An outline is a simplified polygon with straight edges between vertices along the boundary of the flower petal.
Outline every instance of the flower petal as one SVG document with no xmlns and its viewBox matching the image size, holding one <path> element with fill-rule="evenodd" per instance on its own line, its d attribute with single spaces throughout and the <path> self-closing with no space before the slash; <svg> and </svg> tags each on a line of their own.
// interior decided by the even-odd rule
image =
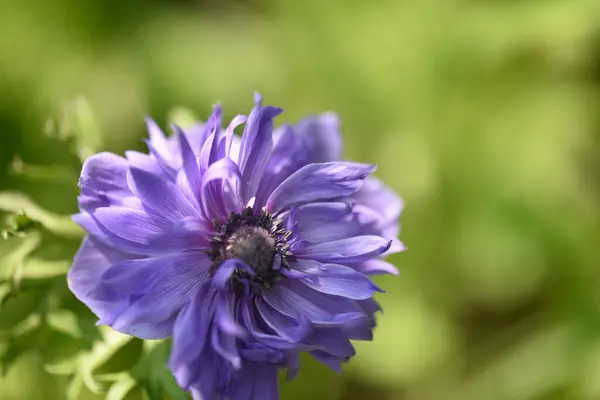
<svg viewBox="0 0 600 400">
<path fill-rule="evenodd" d="M 343 162 L 329 162 L 331 163 L 311 164 L 305 166 L 291 175 L 277 187 L 269 197 L 265 207 L 271 212 L 281 211 L 293 205 L 347 196 L 357 191 L 361 186 L 366 177 L 375 170 L 375 166 L 363 164 Z"/>
<path fill-rule="evenodd" d="M 301 271 L 317 277 L 317 281 L 310 279 L 301 279 L 300 281 L 309 287 L 322 293 L 359 300 L 366 299 L 372 297 L 374 293 L 381 290 L 363 274 L 349 267 L 336 264 L 325 264 L 312 260 L 299 260 L 294 267 Z"/>
<path fill-rule="evenodd" d="M 308 258 L 323 262 L 347 264 L 364 261 L 378 256 L 386 252 L 390 247 L 392 242 L 378 236 L 372 235 L 365 235 L 363 236 L 358 236 L 327 242 L 313 244 L 295 252 L 295 256 L 299 258 Z"/>
<path fill-rule="evenodd" d="M 376 275 L 381 275 L 385 274 L 398 275 L 399 273 L 398 269 L 390 263 L 380 259 L 371 259 L 355 264 L 351 264 L 350 267 L 358 271 L 363 274 L 371 276 Z"/>
<path fill-rule="evenodd" d="M 176 221 L 185 217 L 196 216 L 201 216 L 190 200 L 171 182 L 159 176 L 138 168 L 130 168 L 128 176 L 128 180 L 129 186 L 133 193 L 146 205 L 155 212 L 167 219 L 172 221 Z"/>
<path fill-rule="evenodd" d="M 150 215 L 144 211 L 121 207 L 104 207 L 98 209 L 93 213 L 93 217 L 105 228 L 111 233 L 125 240 L 139 244 L 146 244 L 153 238 L 161 234 L 164 230 L 169 228 L 171 224 L 158 216 Z"/>
<path fill-rule="evenodd" d="M 105 152 L 97 154 L 87 159 L 83 166 L 79 182 L 79 186 L 81 189 L 81 195 L 79 198 L 79 205 L 80 209 L 92 212 L 95 208 L 122 204 L 123 198 L 133 196 L 127 185 L 127 172 L 129 165 L 127 160 L 114 154 Z"/>
<path fill-rule="evenodd" d="M 198 255 L 194 253 L 186 253 L 184 257 L 175 260 L 166 258 L 164 263 L 171 263 L 170 267 L 179 272 L 166 275 L 164 279 L 157 282 L 150 292 L 137 299 L 113 321 L 104 321 L 120 332 L 140 337 L 140 326 L 155 325 L 168 320 L 174 321 L 182 307 L 191 299 L 207 279 L 207 269 L 198 268 Z"/>
<path fill-rule="evenodd" d="M 77 298 L 89 307 L 96 316 L 101 319 L 106 317 L 127 304 L 128 299 L 126 295 L 121 294 L 102 284 L 100 277 L 112 264 L 126 260 L 132 257 L 132 256 L 109 247 L 96 239 L 88 236 L 84 239 L 80 248 L 75 256 L 73 264 L 67 275 L 67 281 L 69 288 Z"/>
<path fill-rule="evenodd" d="M 370 208 L 376 212 L 380 218 L 380 224 L 381 231 L 380 235 L 390 239 L 398 236 L 399 230 L 398 221 L 403 208 L 403 201 L 396 193 L 386 186 L 378 179 L 371 176 L 365 180 L 365 182 L 361 189 L 350 197 L 357 202 Z"/>
<path fill-rule="evenodd" d="M 255 107 L 250 114 L 243 133 L 240 152 L 239 164 L 242 175 L 242 201 L 247 204 L 250 198 L 254 197 L 273 148 L 273 118 L 282 113 L 282 109 L 270 106 L 262 107 L 260 95 L 255 95 Z"/>
<path fill-rule="evenodd" d="M 354 312 L 360 312 L 358 305 L 352 300 L 341 297 L 333 296 L 318 292 L 295 280 L 284 280 L 277 285 L 263 296 L 266 303 L 281 313 L 291 318 L 297 318 L 298 315 L 303 315 L 313 323 L 328 323 L 336 319 L 337 315 Z"/>
<path fill-rule="evenodd" d="M 189 373 L 190 371 L 187 367 L 196 358 L 200 357 L 203 350 L 208 339 L 208 334 L 212 315 L 214 311 L 215 293 L 216 292 L 204 289 L 199 291 L 183 309 L 176 321 L 173 330 L 173 347 L 169 361 L 169 366 L 176 377 L 180 386 L 187 388 L 196 377 Z"/>
</svg>

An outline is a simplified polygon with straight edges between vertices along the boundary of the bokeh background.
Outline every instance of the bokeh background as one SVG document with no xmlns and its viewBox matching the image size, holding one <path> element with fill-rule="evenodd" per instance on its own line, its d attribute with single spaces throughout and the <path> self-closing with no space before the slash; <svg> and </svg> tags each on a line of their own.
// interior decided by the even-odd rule
<svg viewBox="0 0 600 400">
<path fill-rule="evenodd" d="M 401 237 L 409 250 L 393 258 L 402 275 L 376 280 L 388 293 L 378 296 L 384 308 L 373 343 L 356 343 L 358 353 L 340 376 L 307 358 L 297 381 L 282 384 L 282 399 L 493 400 L 600 399 L 600 0 L 302 0 L 129 0 L 0 0 L 0 208 L 9 214 L 23 208 L 44 227 L 5 241 L 0 248 L 0 400 L 182 399 L 164 367 L 169 344 L 144 343 L 94 328 L 92 315 L 66 291 L 64 274 L 81 238 L 67 220 L 75 210 L 80 160 L 95 150 L 143 149 L 144 115 L 149 113 L 164 127 L 171 120 L 188 121 L 191 113 L 172 107 L 181 106 L 203 119 L 215 102 L 222 102 L 226 118 L 251 110 L 253 90 L 260 90 L 266 102 L 286 108 L 278 123 L 293 122 L 305 115 L 334 109 L 342 118 L 346 157 L 379 164 L 378 174 L 405 199 Z"/>
</svg>

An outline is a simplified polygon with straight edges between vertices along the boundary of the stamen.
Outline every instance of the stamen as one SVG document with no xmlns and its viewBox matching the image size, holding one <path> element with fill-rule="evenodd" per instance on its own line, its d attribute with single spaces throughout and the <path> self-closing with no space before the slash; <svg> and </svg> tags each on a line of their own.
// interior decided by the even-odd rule
<svg viewBox="0 0 600 400">
<path fill-rule="evenodd" d="M 240 259 L 255 273 L 251 276 L 245 269 L 239 269 L 235 271 L 230 281 L 230 286 L 236 293 L 245 293 L 249 285 L 252 294 L 260 294 L 269 289 L 277 282 L 284 278 L 281 269 L 289 269 L 289 262 L 292 257 L 287 240 L 293 233 L 283 227 L 281 221 L 275 221 L 271 215 L 264 209 L 257 216 L 251 207 L 247 207 L 240 213 L 232 213 L 226 223 L 222 224 L 213 221 L 215 229 L 218 233 L 212 239 L 212 247 L 206 252 L 214 262 L 211 268 L 211 276 L 218 269 L 221 263 L 228 259 L 235 258 Z"/>
</svg>

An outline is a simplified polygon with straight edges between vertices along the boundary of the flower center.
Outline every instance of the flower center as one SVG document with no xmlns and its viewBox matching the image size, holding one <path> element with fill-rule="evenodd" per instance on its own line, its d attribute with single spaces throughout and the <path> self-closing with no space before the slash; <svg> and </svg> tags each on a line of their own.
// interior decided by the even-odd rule
<svg viewBox="0 0 600 400">
<path fill-rule="evenodd" d="M 269 213 L 263 210 L 257 216 L 249 206 L 240 213 L 232 213 L 227 222 L 223 224 L 215 223 L 215 227 L 219 233 L 214 236 L 208 254 L 214 262 L 210 274 L 214 274 L 223 261 L 234 258 L 242 260 L 251 269 L 252 273 L 245 269 L 236 269 L 230 280 L 230 286 L 235 292 L 243 293 L 247 284 L 254 294 L 259 294 L 263 293 L 284 277 L 280 268 L 289 268 L 288 262 L 292 257 L 287 240 L 292 232 L 282 227 L 281 222 L 275 221 Z"/>
</svg>

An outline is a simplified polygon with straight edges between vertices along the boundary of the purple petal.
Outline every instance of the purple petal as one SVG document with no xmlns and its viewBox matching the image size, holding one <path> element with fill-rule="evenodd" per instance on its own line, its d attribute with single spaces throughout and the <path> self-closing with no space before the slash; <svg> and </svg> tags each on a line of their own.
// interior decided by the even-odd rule
<svg viewBox="0 0 600 400">
<path fill-rule="evenodd" d="M 295 211 L 295 217 L 296 225 L 294 232 L 299 239 L 314 243 L 332 241 L 347 238 L 354 236 L 373 234 L 378 236 L 381 231 L 379 228 L 379 216 L 372 210 L 366 206 L 358 205 L 353 205 L 342 202 L 324 202 L 320 203 L 313 203 L 298 207 Z"/>
<path fill-rule="evenodd" d="M 137 168 L 130 168 L 128 176 L 129 186 L 133 193 L 140 198 L 141 201 L 155 212 L 167 219 L 175 222 L 176 221 L 186 217 L 195 216 L 200 217 L 199 211 L 194 207 L 192 202 L 171 182 L 159 176 Z"/>
<path fill-rule="evenodd" d="M 116 310 L 121 309 L 127 302 L 127 297 L 101 284 L 101 276 L 112 264 L 129 259 L 131 256 L 127 254 L 111 248 L 91 237 L 86 237 L 76 255 L 72 266 L 68 273 L 67 280 L 69 288 L 79 300 L 86 304 L 98 318 L 102 319 L 110 315 Z"/>
<path fill-rule="evenodd" d="M 308 343 L 320 345 L 319 347 L 324 348 L 326 352 L 334 356 L 344 359 L 348 359 L 354 355 L 355 351 L 346 333 L 338 328 L 333 328 L 331 329 L 327 329 L 315 330 L 311 336 L 307 340 Z"/>
<path fill-rule="evenodd" d="M 215 181 L 224 180 L 239 181 L 240 177 L 240 173 L 236 164 L 228 158 L 224 158 L 211 165 L 204 174 L 201 190 L 202 198 L 202 205 L 204 213 L 208 219 L 212 219 L 216 214 L 225 219 L 228 217 L 227 212 L 227 207 L 225 203 L 220 204 L 210 200 L 218 197 L 224 193 L 215 193 L 216 187 L 209 185 Z M 235 194 L 230 193 L 228 204 L 237 204 L 237 211 L 243 208 L 242 204 Z"/>
<path fill-rule="evenodd" d="M 125 154 L 131 168 L 136 168 L 141 169 L 156 175 L 160 175 L 165 177 L 165 179 L 170 178 L 164 174 L 164 170 L 158 165 L 156 158 L 146 154 L 140 152 L 134 151 L 126 151 Z"/>
<path fill-rule="evenodd" d="M 346 361 L 332 355 L 323 351 L 316 350 L 309 353 L 317 360 L 337 372 L 341 374 L 342 370 L 341 369 L 341 362 Z"/>
<path fill-rule="evenodd" d="M 372 297 L 374 293 L 381 290 L 363 274 L 343 265 L 333 264 L 325 264 L 312 260 L 299 260 L 297 264 L 296 268 L 303 272 L 309 272 L 318 278 L 317 280 L 301 279 L 300 281 L 309 287 L 322 293 L 359 300 L 366 299 Z"/>
<path fill-rule="evenodd" d="M 386 186 L 378 179 L 374 177 L 369 177 L 359 191 L 352 195 L 351 198 L 359 203 L 364 205 L 370 208 L 380 215 L 380 226 L 383 231 L 379 234 L 387 238 L 392 238 L 398 236 L 398 221 L 403 208 L 403 201 L 396 193 Z"/>
<path fill-rule="evenodd" d="M 91 211 L 98 207 L 122 204 L 122 199 L 132 195 L 127 185 L 127 172 L 129 165 L 128 160 L 111 153 L 99 153 L 87 159 L 83 166 L 79 182 L 79 186 L 81 189 L 81 195 L 79 199 L 79 206 L 82 210 Z"/>
<path fill-rule="evenodd" d="M 214 311 L 214 291 L 207 292 L 201 289 L 185 307 L 179 315 L 175 323 L 173 330 L 173 347 L 169 362 L 169 366 L 173 371 L 177 379 L 180 386 L 187 388 L 196 377 L 191 375 L 186 367 L 194 359 L 200 356 L 203 350 L 208 337 L 208 332 L 210 325 L 211 317 Z"/>
<path fill-rule="evenodd" d="M 284 280 L 263 296 L 264 300 L 272 307 L 284 315 L 295 319 L 298 314 L 303 315 L 314 323 L 328 323 L 335 319 L 338 314 L 342 314 L 361 311 L 358 306 L 353 300 L 335 296 L 332 296 L 318 292 L 295 280 Z"/>
<path fill-rule="evenodd" d="M 212 262 L 204 252 L 198 251 L 165 256 L 163 257 L 126 260 L 116 264 L 106 270 L 101 278 L 103 284 L 120 293 L 135 294 L 144 294 L 154 289 L 161 281 L 170 279 L 174 276 L 179 276 L 183 279 L 197 280 L 197 284 L 202 284 L 210 278 L 209 268 Z"/>
<path fill-rule="evenodd" d="M 251 381 L 253 382 L 252 395 L 247 399 L 275 400 L 279 400 L 279 390 L 277 374 L 277 368 L 271 364 L 253 363 L 247 367 L 252 374 Z M 238 400 L 235 396 L 232 400 Z M 244 398 L 241 396 L 240 400 Z"/>
<path fill-rule="evenodd" d="M 140 244 L 146 244 L 154 237 L 161 234 L 166 229 L 172 225 L 160 217 L 147 214 L 145 211 L 120 207 L 104 207 L 97 209 L 92 216 L 105 228 L 113 234 L 128 241 Z"/>
<path fill-rule="evenodd" d="M 299 312 L 295 320 L 288 318 L 281 314 L 261 299 L 256 299 L 255 306 L 265 323 L 278 335 L 296 343 L 303 341 L 308 335 L 311 332 L 312 328 L 310 321 Z"/>
<path fill-rule="evenodd" d="M 170 266 L 176 272 L 168 275 L 157 283 L 150 292 L 135 301 L 121 314 L 113 321 L 106 321 L 115 329 L 123 333 L 139 337 L 139 325 L 156 324 L 176 317 L 180 310 L 197 292 L 199 288 L 207 279 L 207 269 L 198 268 L 198 256 L 194 253 L 189 253 Z"/>
<path fill-rule="evenodd" d="M 266 204 L 266 208 L 271 212 L 281 211 L 293 205 L 347 196 L 357 191 L 361 186 L 364 180 L 376 168 L 371 165 L 342 162 L 332 162 L 319 164 L 309 164 L 292 174 L 272 192 Z"/>
<path fill-rule="evenodd" d="M 173 124 L 173 128 L 177 134 L 179 142 L 182 159 L 183 172 L 188 184 L 194 198 L 196 199 L 200 192 L 201 176 L 197 159 L 187 138 L 183 131 L 177 126 Z"/>
<path fill-rule="evenodd" d="M 360 263 L 350 265 L 350 267 L 363 274 L 371 276 L 376 275 L 390 274 L 394 275 L 398 275 L 399 273 L 396 267 L 390 263 L 380 259 L 369 259 L 371 260 L 364 261 Z"/>
<path fill-rule="evenodd" d="M 293 127 L 287 125 L 275 131 L 274 137 L 276 141 L 275 146 L 267 167 L 261 180 L 256 200 L 255 207 L 263 207 L 269 194 L 290 175 L 304 166 L 311 163 L 320 163 L 340 160 L 341 152 L 341 139 L 337 115 L 330 113 L 306 118 Z"/>
<path fill-rule="evenodd" d="M 170 154 L 166 138 L 162 129 L 149 117 L 145 117 L 149 138 L 149 142 L 151 145 L 162 158 L 168 159 Z"/>
<path fill-rule="evenodd" d="M 273 143 L 273 119 L 284 110 L 272 106 L 261 107 L 261 99 L 258 95 L 255 100 L 255 106 L 250 114 L 242 136 L 239 164 L 242 175 L 242 198 L 245 204 L 255 195 L 272 151 Z"/>
<path fill-rule="evenodd" d="M 378 236 L 369 235 L 359 236 L 327 242 L 316 243 L 301 250 L 296 252 L 295 256 L 299 258 L 310 258 L 319 261 L 333 263 L 340 263 L 342 264 L 360 262 L 376 257 L 386 252 L 390 247 L 392 242 Z"/>
</svg>

